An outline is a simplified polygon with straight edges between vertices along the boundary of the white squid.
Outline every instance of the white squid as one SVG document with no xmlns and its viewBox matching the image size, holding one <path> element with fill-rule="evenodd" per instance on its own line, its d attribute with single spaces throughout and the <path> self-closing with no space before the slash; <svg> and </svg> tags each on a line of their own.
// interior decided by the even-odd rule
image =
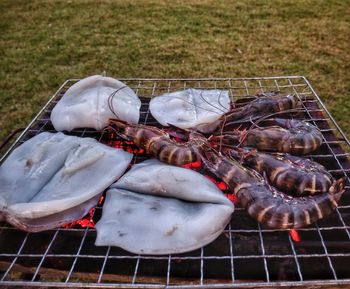
<svg viewBox="0 0 350 289">
<path fill-rule="evenodd" d="M 187 252 L 201 247 L 211 242 L 220 235 L 231 218 L 234 206 L 212 182 L 200 174 L 191 170 L 167 165 L 155 160 L 149 160 L 135 166 L 116 183 L 111 186 L 107 193 L 103 209 L 102 217 L 96 225 L 97 233 L 96 246 L 117 246 L 136 254 L 152 254 L 157 255 Z"/>
<path fill-rule="evenodd" d="M 57 131 L 70 131 L 76 128 L 92 128 L 100 130 L 107 126 L 109 118 L 117 118 L 132 123 L 138 123 L 140 115 L 141 102 L 133 90 L 122 82 L 110 77 L 104 77 L 99 75 L 95 75 L 83 79 L 71 86 L 59 101 L 53 109 L 51 113 L 51 120 L 54 127 Z"/>
<path fill-rule="evenodd" d="M 33 232 L 50 229 L 67 223 L 83 217 L 97 202 L 104 190 L 124 173 L 132 158 L 132 154 L 102 144 L 91 138 L 82 138 L 71 136 L 67 136 L 61 133 L 54 134 L 45 132 L 30 139 L 15 149 L 0 167 L 0 220 L 4 220 L 23 230 Z"/>
<path fill-rule="evenodd" d="M 172 125 L 184 129 L 194 129 L 204 133 L 209 133 L 215 130 L 219 123 L 218 119 L 230 109 L 230 100 L 228 91 L 222 90 L 210 90 L 186 89 L 186 90 L 163 94 L 163 95 L 155 97 L 150 101 L 150 112 L 159 123 L 165 126 Z"/>
</svg>

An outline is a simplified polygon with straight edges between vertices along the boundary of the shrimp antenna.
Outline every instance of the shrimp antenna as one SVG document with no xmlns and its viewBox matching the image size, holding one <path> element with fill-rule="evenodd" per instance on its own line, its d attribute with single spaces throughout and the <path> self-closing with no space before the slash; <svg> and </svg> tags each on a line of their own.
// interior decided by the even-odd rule
<svg viewBox="0 0 350 289">
<path fill-rule="evenodd" d="M 227 121 L 227 117 L 224 113 L 224 119 L 220 128 L 220 135 L 224 134 L 223 133 L 223 131 L 226 121 Z M 221 155 L 223 140 L 223 138 L 220 138 L 219 147 L 219 152 Z"/>
<path fill-rule="evenodd" d="M 287 113 L 291 113 L 304 111 L 304 109 L 302 108 L 293 108 L 295 109 L 290 109 L 276 112 L 266 115 L 252 117 L 251 115 L 249 119 L 242 120 L 230 121 L 229 124 L 237 124 L 246 123 L 248 122 L 253 123 L 254 120 L 258 120 L 254 123 L 256 124 L 264 120 L 265 119 L 275 115 Z"/>
<path fill-rule="evenodd" d="M 180 100 L 193 106 L 198 109 L 202 109 L 202 110 L 214 113 L 219 114 L 218 110 L 219 111 L 226 114 L 227 110 L 220 101 L 221 99 L 221 95 L 222 91 L 220 91 L 218 98 L 218 102 L 220 106 L 220 107 L 217 106 L 211 103 L 207 100 L 205 99 L 203 95 L 203 91 L 200 92 L 200 97 L 204 102 L 208 104 L 212 107 L 216 109 L 217 110 L 212 110 L 208 108 L 204 107 L 201 107 L 201 106 L 190 101 L 189 101 L 177 96 L 171 97 L 175 99 L 180 99 Z M 221 107 L 223 108 L 220 108 Z"/>
<path fill-rule="evenodd" d="M 249 104 L 253 103 L 262 99 L 263 98 L 255 97 L 257 98 L 253 100 L 248 102 L 240 107 L 236 109 L 232 110 L 228 113 L 229 116 L 233 116 L 235 120 L 233 120 L 228 123 L 229 125 L 237 123 L 246 122 L 250 121 L 245 119 L 247 118 L 247 113 L 249 116 L 249 108 L 250 108 Z M 271 97 L 277 96 L 279 94 L 273 93 L 266 93 L 262 94 L 257 94 L 269 99 Z M 285 97 L 293 96 L 297 95 L 295 94 L 289 94 Z M 290 110 L 284 110 L 284 112 L 288 112 Z M 261 117 L 259 116 L 257 116 L 253 119 Z M 300 100 L 299 96 L 298 99 L 299 100 Z M 276 100 L 277 102 L 279 101 L 277 100 Z"/>
<path fill-rule="evenodd" d="M 112 125 L 108 124 L 102 131 L 102 133 L 106 133 L 105 132 L 109 133 L 111 131 L 118 135 L 118 132 Z"/>
<path fill-rule="evenodd" d="M 278 115 L 279 114 L 288 113 L 299 112 L 305 110 L 302 108 L 295 108 L 293 109 L 292 109 L 276 112 L 266 115 L 264 115 L 257 119 L 257 121 L 252 124 L 256 126 L 257 126 L 258 123 L 271 117 L 272 116 Z"/>
<path fill-rule="evenodd" d="M 184 102 L 189 104 L 196 108 L 204 110 L 209 112 L 218 113 L 217 111 L 202 107 L 189 101 L 177 96 L 173 96 L 172 99 L 179 99 Z M 210 104 L 211 106 L 215 107 L 214 105 Z"/>
<path fill-rule="evenodd" d="M 222 92 L 223 91 L 219 90 L 219 94 L 217 100 L 217 101 L 220 106 L 221 107 L 218 107 L 206 100 L 203 95 L 203 91 L 200 92 L 200 98 L 205 102 L 211 106 L 224 113 L 226 113 L 226 109 L 224 105 L 221 102 L 221 96 Z M 217 111 L 213 111 L 216 113 L 217 113 Z"/>
<path fill-rule="evenodd" d="M 114 108 L 113 99 L 118 92 L 123 89 L 127 87 L 126 85 L 125 85 L 121 87 L 111 93 L 108 98 L 108 106 L 110 110 L 117 118 L 118 119 L 120 119 L 116 112 L 115 112 Z"/>
</svg>

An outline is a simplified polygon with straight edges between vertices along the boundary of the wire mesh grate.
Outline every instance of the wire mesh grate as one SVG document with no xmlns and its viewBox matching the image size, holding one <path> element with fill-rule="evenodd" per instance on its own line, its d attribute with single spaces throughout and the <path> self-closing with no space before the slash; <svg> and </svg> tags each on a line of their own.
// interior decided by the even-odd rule
<svg viewBox="0 0 350 289">
<path fill-rule="evenodd" d="M 188 253 L 162 256 L 144 256 L 136 255 L 115 247 L 94 247 L 96 232 L 92 225 L 82 228 L 78 226 L 65 227 L 34 234 L 22 232 L 5 223 L 0 223 L 0 285 L 27 286 L 84 287 L 162 288 L 197 287 L 201 288 L 224 287 L 228 288 L 241 287 L 251 288 L 302 285 L 313 285 L 324 286 L 344 284 L 350 284 L 350 270 L 345 264 L 350 261 L 350 184 L 349 141 L 329 113 L 306 78 L 302 76 L 251 78 L 186 79 L 121 79 L 135 91 L 142 101 L 140 123 L 158 125 L 150 113 L 148 105 L 150 98 L 164 93 L 187 88 L 227 89 L 233 101 L 261 93 L 278 90 L 284 93 L 295 93 L 302 101 L 302 112 L 297 114 L 297 118 L 306 120 L 317 126 L 323 134 L 324 142 L 317 152 L 306 156 L 324 165 L 335 178 L 347 177 L 346 190 L 341 203 L 335 213 L 311 226 L 297 230 L 300 240 L 295 240 L 288 230 L 274 230 L 265 228 L 250 218 L 243 209 L 236 208 L 231 222 L 220 236 L 213 242 L 204 247 Z M 55 132 L 50 120 L 50 112 L 68 88 L 78 80 L 72 78 L 64 83 L 3 156 L 2 161 L 17 146 L 33 136 L 44 131 Z M 76 129 L 69 134 L 84 137 L 93 137 L 102 142 L 108 141 L 105 134 L 89 129 Z M 96 223 L 101 216 L 102 206 L 98 204 L 89 217 L 89 223 Z M 142 157 L 136 156 L 134 163 L 142 161 Z"/>
</svg>

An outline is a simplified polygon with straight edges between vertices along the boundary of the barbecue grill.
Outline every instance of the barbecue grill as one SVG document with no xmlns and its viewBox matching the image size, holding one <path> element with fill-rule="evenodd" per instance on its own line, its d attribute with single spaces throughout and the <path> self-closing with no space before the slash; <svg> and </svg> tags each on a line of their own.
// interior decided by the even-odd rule
<svg viewBox="0 0 350 289">
<path fill-rule="evenodd" d="M 346 177 L 346 191 L 339 206 L 331 216 L 309 227 L 296 230 L 278 230 L 266 229 L 250 218 L 243 209 L 236 208 L 231 222 L 217 240 L 202 248 L 188 253 L 162 256 L 146 256 L 136 255 L 115 247 L 94 247 L 96 232 L 93 226 L 100 219 L 103 200 L 82 220 L 60 228 L 35 234 L 22 232 L 5 223 L 0 223 L 0 285 L 10 286 L 112 288 L 193 288 L 229 288 L 242 287 L 246 288 L 302 286 L 327 287 L 340 287 L 350 284 L 350 222 L 349 141 L 328 111 L 306 78 L 301 76 L 280 77 L 193 79 L 120 79 L 136 92 L 142 101 L 140 123 L 159 126 L 149 112 L 148 105 L 151 97 L 167 92 L 188 88 L 228 89 L 233 101 L 263 92 L 278 91 L 297 94 L 302 101 L 302 111 L 289 117 L 307 120 L 318 127 L 323 134 L 324 142 L 317 152 L 307 157 L 324 165 L 335 178 Z M 67 89 L 78 80 L 69 78 L 58 90 L 33 120 L 4 154 L 1 161 L 5 159 L 15 147 L 37 134 L 44 131 L 55 132 L 50 120 L 50 112 Z M 69 134 L 84 137 L 92 137 L 111 145 L 117 144 L 110 135 L 90 129 L 77 129 Z M 142 161 L 143 156 L 136 156 L 134 163 Z"/>
</svg>

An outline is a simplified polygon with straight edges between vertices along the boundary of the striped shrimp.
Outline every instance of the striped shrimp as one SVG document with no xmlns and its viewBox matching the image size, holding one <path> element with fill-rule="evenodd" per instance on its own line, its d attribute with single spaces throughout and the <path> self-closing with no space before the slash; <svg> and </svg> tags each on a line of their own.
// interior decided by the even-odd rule
<svg viewBox="0 0 350 289">
<path fill-rule="evenodd" d="M 211 150 L 204 150 L 203 162 L 204 166 L 229 186 L 235 193 L 242 207 L 246 208 L 249 215 L 259 222 L 271 228 L 285 229 L 298 228 L 309 225 L 331 214 L 335 209 L 344 191 L 344 187 L 345 179 L 343 178 L 334 182 L 327 192 L 312 196 L 298 197 L 293 197 L 279 191 L 268 185 L 260 175 L 254 171 L 249 170 L 245 168 L 236 161 L 225 157 Z"/>
<path fill-rule="evenodd" d="M 334 181 L 332 174 L 328 173 L 324 166 L 308 159 L 281 153 L 269 154 L 258 152 L 256 150 L 238 149 L 224 147 L 223 150 L 224 154 L 235 159 L 244 166 L 253 169 L 265 177 L 265 178 L 271 185 L 284 192 L 294 196 L 313 195 L 328 192 Z"/>
<path fill-rule="evenodd" d="M 277 92 L 259 94 L 253 101 L 249 101 L 248 103 L 236 108 L 231 109 L 231 110 L 223 115 L 220 119 L 222 127 L 229 128 L 239 123 L 252 120 L 274 113 L 279 113 L 285 111 L 290 111 L 296 108 L 299 102 L 299 99 L 296 94 L 281 95 Z"/>
<path fill-rule="evenodd" d="M 322 143 L 322 134 L 316 127 L 305 121 L 294 119 L 273 118 L 264 120 L 257 126 L 256 124 L 247 130 L 239 131 L 241 130 L 224 131 L 219 134 L 221 135 L 214 135 L 209 139 L 212 141 L 219 141 L 228 144 L 235 144 L 239 146 L 253 147 L 263 151 L 269 151 L 294 154 L 299 155 L 307 154 L 314 151 L 319 148 Z"/>
<path fill-rule="evenodd" d="M 189 132 L 188 142 L 178 142 L 170 137 L 168 133 L 158 128 L 151 126 L 139 124 L 130 124 L 120 120 L 114 119 L 109 119 L 109 125 L 107 128 L 126 140 L 134 142 L 137 146 L 145 150 L 147 153 L 152 155 L 165 163 L 176 165 L 182 165 L 201 160 L 200 156 L 199 147 L 207 142 L 206 138 L 200 134 L 195 132 Z"/>
</svg>

